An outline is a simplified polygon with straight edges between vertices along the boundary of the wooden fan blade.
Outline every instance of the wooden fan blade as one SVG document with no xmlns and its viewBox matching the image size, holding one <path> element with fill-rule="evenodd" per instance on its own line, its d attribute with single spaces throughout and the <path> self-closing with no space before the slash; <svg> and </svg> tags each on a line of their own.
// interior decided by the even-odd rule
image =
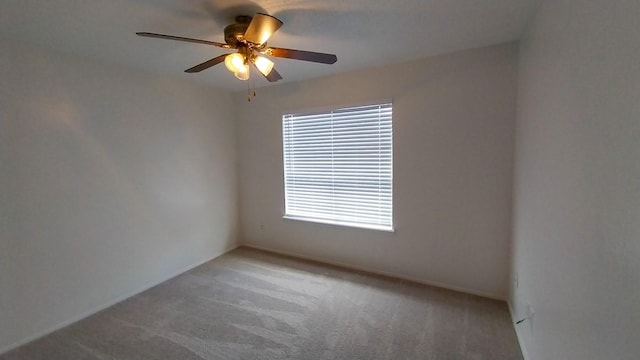
<svg viewBox="0 0 640 360">
<path fill-rule="evenodd" d="M 275 82 L 282 79 L 282 76 L 277 72 L 275 68 L 272 68 L 272 69 L 269 74 L 264 77 L 270 82 Z M 259 70 L 258 72 L 260 73 Z"/>
<path fill-rule="evenodd" d="M 328 64 L 332 64 L 336 62 L 337 58 L 335 54 L 330 54 L 307 51 L 290 49 L 269 47 L 261 52 L 264 54 L 270 56 L 300 60 Z"/>
<path fill-rule="evenodd" d="M 170 35 L 158 34 L 156 33 L 140 32 L 135 33 L 139 36 L 156 38 L 181 41 L 211 45 L 218 47 L 225 48 L 229 48 L 231 47 L 227 44 L 215 42 L 204 40 L 189 38 Z"/>
<path fill-rule="evenodd" d="M 230 54 L 223 54 L 193 67 L 186 70 L 185 71 L 185 72 L 190 73 L 195 73 L 200 72 L 213 66 L 225 61 L 226 56 Z"/>
<path fill-rule="evenodd" d="M 283 22 L 273 16 L 257 13 L 252 19 L 244 35 L 244 39 L 249 42 L 256 44 L 263 44 L 282 26 Z"/>
</svg>

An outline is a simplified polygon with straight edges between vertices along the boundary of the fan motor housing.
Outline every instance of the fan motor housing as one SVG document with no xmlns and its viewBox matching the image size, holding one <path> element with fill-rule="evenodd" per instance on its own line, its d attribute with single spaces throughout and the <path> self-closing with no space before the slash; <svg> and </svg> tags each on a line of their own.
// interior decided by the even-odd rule
<svg viewBox="0 0 640 360">
<path fill-rule="evenodd" d="M 241 15 L 235 18 L 236 23 L 226 26 L 224 30 L 225 42 L 233 48 L 237 48 L 239 43 L 242 43 L 244 40 L 244 35 L 253 17 Z"/>
</svg>

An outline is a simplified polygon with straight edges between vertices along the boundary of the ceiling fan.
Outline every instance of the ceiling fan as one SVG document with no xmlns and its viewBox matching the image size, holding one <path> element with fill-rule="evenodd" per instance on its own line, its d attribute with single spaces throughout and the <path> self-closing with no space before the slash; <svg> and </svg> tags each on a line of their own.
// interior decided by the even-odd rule
<svg viewBox="0 0 640 360">
<path fill-rule="evenodd" d="M 221 55 L 185 70 L 188 73 L 197 73 L 220 63 L 224 62 L 227 68 L 240 80 L 248 80 L 250 76 L 250 65 L 254 66 L 269 82 L 274 82 L 283 78 L 275 69 L 274 63 L 265 56 L 285 58 L 328 64 L 334 64 L 337 60 L 336 55 L 316 52 L 272 47 L 267 46 L 267 40 L 283 25 L 282 21 L 270 15 L 258 13 L 254 17 L 246 16 L 237 16 L 234 23 L 225 27 L 224 32 L 225 43 L 176 36 L 145 32 L 135 33 L 140 36 L 197 43 L 228 49 L 236 49 L 237 52 Z"/>
</svg>

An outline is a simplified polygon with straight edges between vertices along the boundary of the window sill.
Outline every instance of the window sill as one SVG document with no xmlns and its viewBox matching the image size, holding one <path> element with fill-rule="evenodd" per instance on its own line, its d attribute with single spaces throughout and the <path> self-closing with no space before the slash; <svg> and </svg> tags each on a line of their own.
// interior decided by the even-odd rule
<svg viewBox="0 0 640 360">
<path fill-rule="evenodd" d="M 355 228 L 371 230 L 395 233 L 395 229 L 392 227 L 377 225 L 369 225 L 347 222 L 327 220 L 311 218 L 298 216 L 284 215 L 283 218 L 287 220 L 291 220 L 307 222 L 324 224 L 331 225 L 348 227 Z"/>
</svg>

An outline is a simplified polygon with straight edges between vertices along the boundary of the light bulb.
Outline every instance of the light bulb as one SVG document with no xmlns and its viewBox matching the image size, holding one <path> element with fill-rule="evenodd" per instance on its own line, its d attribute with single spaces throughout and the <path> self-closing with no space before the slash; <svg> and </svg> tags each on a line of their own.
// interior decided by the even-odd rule
<svg viewBox="0 0 640 360">
<path fill-rule="evenodd" d="M 269 75 L 269 74 L 272 70 L 274 66 L 274 63 L 268 59 L 264 57 L 260 56 L 256 56 L 254 60 L 254 63 L 257 69 L 265 76 Z"/>
<path fill-rule="evenodd" d="M 246 65 L 243 66 L 246 68 L 242 69 L 237 70 L 239 71 L 234 72 L 235 77 L 239 79 L 240 80 L 248 80 L 250 76 L 250 74 L 249 67 Z"/>
<path fill-rule="evenodd" d="M 246 67 L 244 63 L 244 57 L 242 54 L 238 53 L 234 53 L 227 55 L 225 58 L 225 65 L 229 71 L 233 72 L 234 73 Z"/>
</svg>

